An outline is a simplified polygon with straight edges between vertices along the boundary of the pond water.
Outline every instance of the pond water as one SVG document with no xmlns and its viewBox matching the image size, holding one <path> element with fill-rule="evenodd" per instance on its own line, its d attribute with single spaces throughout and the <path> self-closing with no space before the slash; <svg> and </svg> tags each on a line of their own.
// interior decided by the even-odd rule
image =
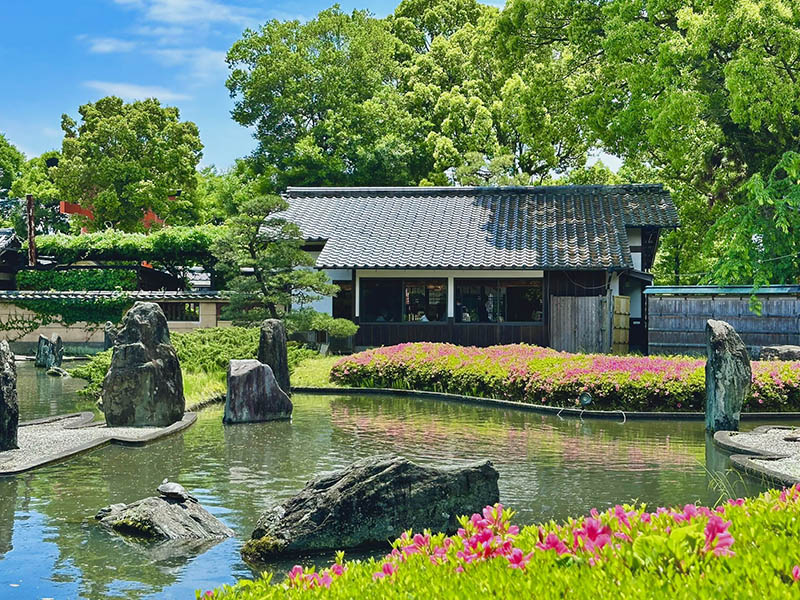
<svg viewBox="0 0 800 600">
<path fill-rule="evenodd" d="M 726 457 L 710 453 L 708 459 L 702 422 L 656 421 L 611 421 L 564 419 L 527 412 L 401 397 L 370 397 L 295 395 L 293 421 L 223 427 L 221 408 L 206 410 L 187 432 L 141 448 L 107 447 L 65 462 L 11 478 L 0 478 L 0 598 L 192 598 L 197 587 L 205 589 L 255 574 L 240 558 L 238 551 L 263 509 L 296 493 L 315 474 L 345 466 L 357 458 L 394 451 L 424 464 L 450 465 L 489 457 L 500 472 L 501 502 L 516 509 L 519 524 L 566 517 L 636 499 L 656 506 L 693 502 L 714 503 L 720 496 L 719 474 L 727 472 Z M 206 508 L 234 530 L 238 538 L 219 543 L 200 555 L 176 556 L 166 548 L 144 548 L 100 529 L 92 518 L 97 509 L 111 503 L 128 502 L 150 495 L 165 476 L 186 486 Z M 73 411 L 82 404 L 75 394 L 79 381 L 42 382 L 29 364 L 18 364 L 22 413 L 26 419 Z M 762 485 L 728 474 L 728 483 L 739 494 L 759 492 Z M 270 570 L 283 571 L 296 561 L 267 565 Z M 300 559 L 307 563 L 328 558 Z"/>
</svg>

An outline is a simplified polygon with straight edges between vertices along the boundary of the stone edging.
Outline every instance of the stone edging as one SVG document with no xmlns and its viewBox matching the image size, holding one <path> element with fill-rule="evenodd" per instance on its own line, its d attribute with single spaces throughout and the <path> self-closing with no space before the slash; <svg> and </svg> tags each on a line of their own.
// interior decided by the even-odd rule
<svg viewBox="0 0 800 600">
<path fill-rule="evenodd" d="M 386 388 L 320 387 L 292 387 L 292 393 L 306 393 L 326 395 L 342 394 L 347 395 L 393 395 L 416 396 L 440 400 L 462 402 L 473 404 L 510 408 L 540 413 L 606 419 L 619 419 L 624 413 L 625 419 L 705 420 L 705 412 L 658 412 L 611 410 L 584 410 L 577 408 L 540 405 L 513 401 L 436 392 Z M 771 419 L 800 420 L 800 412 L 775 413 L 771 412 L 741 413 L 741 420 L 764 420 Z"/>
<path fill-rule="evenodd" d="M 224 403 L 226 399 L 226 394 L 220 394 L 198 401 L 186 408 L 186 412 L 197 412 L 212 405 L 220 403 Z"/>
<path fill-rule="evenodd" d="M 731 461 L 735 468 L 751 476 L 765 478 L 776 484 L 788 487 L 800 482 L 800 478 L 793 477 L 783 472 L 768 467 L 754 460 L 765 461 L 772 461 L 790 457 L 789 455 L 759 451 L 739 443 L 731 438 L 741 432 L 727 431 L 718 431 L 713 435 L 713 440 L 716 445 L 726 451 L 732 452 Z M 791 432 L 795 428 L 784 426 L 767 425 L 758 427 L 747 433 L 763 433 L 775 429 L 784 429 Z"/>
<path fill-rule="evenodd" d="M 3 470 L 0 464 L 0 477 L 14 475 L 47 465 L 53 464 L 110 444 L 117 444 L 127 446 L 141 446 L 161 439 L 168 436 L 182 431 L 194 424 L 197 418 L 197 414 L 193 412 L 186 412 L 181 420 L 167 427 L 138 438 L 133 438 L 122 436 L 106 436 L 52 455 L 46 456 L 13 470 Z M 62 415 L 24 422 L 20 426 L 40 424 L 52 422 L 78 416 L 82 417 L 82 422 L 68 428 L 77 429 L 83 427 L 91 427 L 102 425 L 102 422 L 92 423 L 94 417 L 93 413 L 74 413 L 67 415 Z M 88 422 L 84 421 L 87 415 L 92 417 Z"/>
</svg>

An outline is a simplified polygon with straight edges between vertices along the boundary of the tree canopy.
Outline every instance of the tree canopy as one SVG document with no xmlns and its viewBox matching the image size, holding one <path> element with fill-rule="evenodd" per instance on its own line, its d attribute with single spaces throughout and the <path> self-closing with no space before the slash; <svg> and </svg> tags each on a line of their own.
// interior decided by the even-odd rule
<svg viewBox="0 0 800 600">
<path fill-rule="evenodd" d="M 193 201 L 197 180 L 196 168 L 202 154 L 202 146 L 196 124 L 180 120 L 178 108 L 163 106 L 155 99 L 126 103 L 116 97 L 108 97 L 80 107 L 81 123 L 77 123 L 66 114 L 62 116 L 62 128 L 65 132 L 59 164 L 54 171 L 54 180 L 63 200 L 77 204 L 92 211 L 94 219 L 79 218 L 90 231 L 110 227 L 126 231 L 143 231 L 142 219 L 149 209 L 169 224 L 191 223 L 198 219 Z M 169 200 L 178 190 L 183 191 L 179 198 Z"/>
<path fill-rule="evenodd" d="M 0 199 L 4 199 L 8 197 L 13 181 L 19 176 L 25 161 L 25 156 L 12 144 L 8 140 L 1 132 L 0 135 Z"/>
</svg>

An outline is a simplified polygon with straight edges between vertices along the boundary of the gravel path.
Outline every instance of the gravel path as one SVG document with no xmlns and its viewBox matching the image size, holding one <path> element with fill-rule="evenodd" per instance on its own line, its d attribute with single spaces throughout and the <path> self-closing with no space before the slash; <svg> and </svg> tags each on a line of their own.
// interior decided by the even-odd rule
<svg viewBox="0 0 800 600">
<path fill-rule="evenodd" d="M 191 425 L 194 421 L 195 415 L 187 412 L 183 420 L 169 427 L 109 427 L 103 424 L 92 423 L 82 427 L 72 428 L 86 420 L 85 415 L 76 415 L 58 419 L 43 423 L 34 423 L 20 426 L 18 432 L 18 449 L 0 452 L 0 475 L 16 473 L 62 459 L 111 441 L 140 443 L 153 440 Z"/>
<path fill-rule="evenodd" d="M 778 428 L 771 428 L 764 431 L 739 433 L 731 436 L 731 441 L 761 453 L 786 455 L 788 456 L 797 455 L 800 460 L 800 430 L 796 429 Z M 787 438 L 791 439 L 794 438 L 798 441 L 787 441 Z"/>
<path fill-rule="evenodd" d="M 800 429 L 794 428 L 779 428 L 761 427 L 751 432 L 732 434 L 729 439 L 740 447 L 767 455 L 780 455 L 786 457 L 777 459 L 754 456 L 742 456 L 734 457 L 750 467 L 771 475 L 777 474 L 779 478 L 787 482 L 796 480 L 800 482 Z"/>
</svg>

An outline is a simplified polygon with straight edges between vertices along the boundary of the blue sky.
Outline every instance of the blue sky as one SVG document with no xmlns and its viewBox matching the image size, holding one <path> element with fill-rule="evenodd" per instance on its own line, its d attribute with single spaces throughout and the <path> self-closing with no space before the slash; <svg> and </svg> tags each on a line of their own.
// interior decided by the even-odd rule
<svg viewBox="0 0 800 600">
<path fill-rule="evenodd" d="M 224 55 L 246 27 L 254 27 L 270 19 L 307 19 L 334 3 L 323 0 L 291 1 L 217 0 L 1 0 L 0 11 L 0 130 L 30 158 L 61 145 L 60 117 L 65 112 L 77 119 L 80 105 L 113 93 L 127 100 L 156 96 L 164 103 L 179 107 L 182 118 L 196 122 L 205 146 L 203 164 L 225 168 L 256 146 L 249 132 L 229 118 L 232 102 L 224 85 L 227 74 Z M 339 1 L 343 9 L 366 8 L 381 17 L 391 12 L 397 2 L 390 0 Z"/>
</svg>

